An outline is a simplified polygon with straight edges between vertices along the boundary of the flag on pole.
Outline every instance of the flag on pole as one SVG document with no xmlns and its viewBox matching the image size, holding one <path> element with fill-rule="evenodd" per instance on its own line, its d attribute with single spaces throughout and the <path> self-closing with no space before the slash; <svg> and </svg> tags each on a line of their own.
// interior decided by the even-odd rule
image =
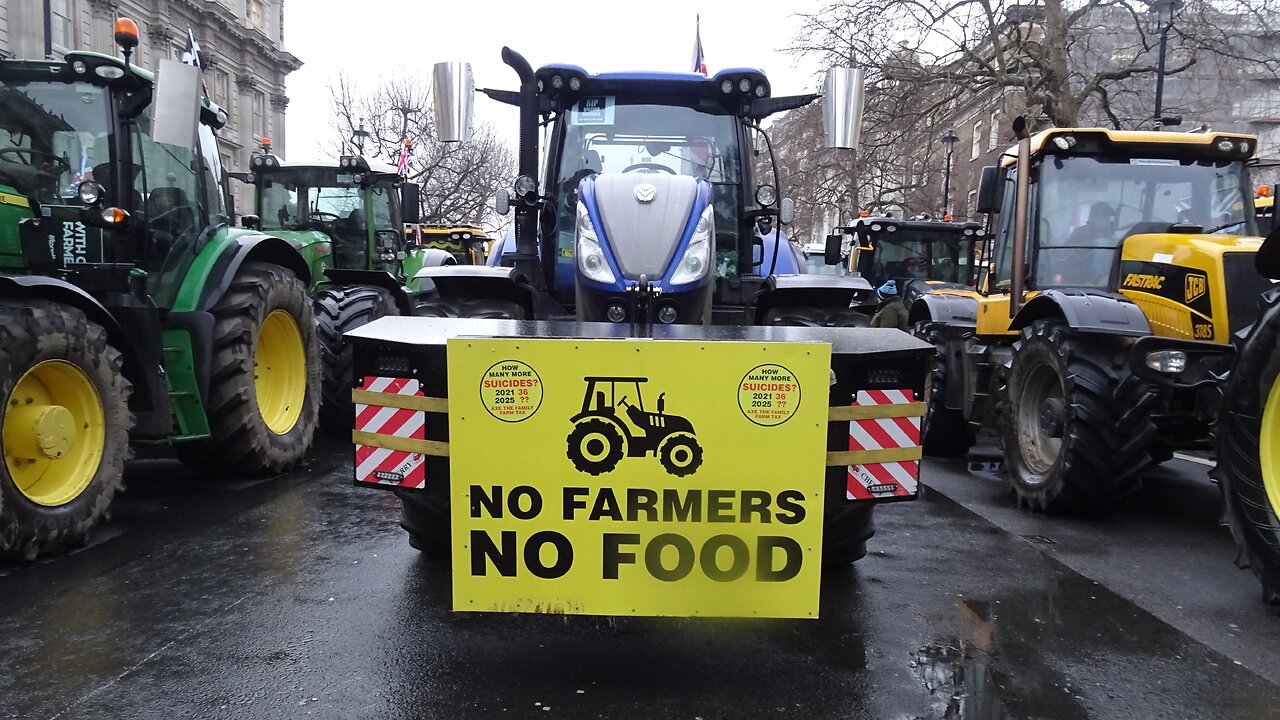
<svg viewBox="0 0 1280 720">
<path fill-rule="evenodd" d="M 187 43 L 182 56 L 181 61 L 185 64 L 191 65 L 203 70 L 203 62 L 199 45 L 194 37 L 193 32 L 189 26 L 187 33 Z"/>
<path fill-rule="evenodd" d="M 695 41 L 692 65 L 692 72 L 702 74 L 704 77 L 708 75 L 703 49 L 700 37 L 700 15 L 698 15 L 696 20 Z"/>
<path fill-rule="evenodd" d="M 413 168 L 412 151 L 412 141 L 406 138 L 399 160 L 397 168 L 397 173 L 403 177 L 407 177 Z"/>
</svg>

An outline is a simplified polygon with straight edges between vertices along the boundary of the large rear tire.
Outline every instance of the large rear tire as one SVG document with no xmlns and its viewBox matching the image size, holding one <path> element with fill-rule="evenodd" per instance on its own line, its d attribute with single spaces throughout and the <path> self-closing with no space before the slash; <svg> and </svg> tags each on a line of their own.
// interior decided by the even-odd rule
<svg viewBox="0 0 1280 720">
<path fill-rule="evenodd" d="M 1224 393 L 1222 414 L 1216 430 L 1218 464 L 1214 471 L 1224 498 L 1224 518 L 1239 548 L 1238 564 L 1253 570 L 1262 583 L 1264 603 L 1280 609 L 1280 446 L 1280 353 L 1275 352 L 1280 340 L 1280 293 L 1269 297 L 1270 306 L 1253 326 L 1248 337 L 1241 346 Z"/>
<path fill-rule="evenodd" d="M 923 451 L 927 454 L 938 457 L 956 457 L 966 455 L 976 442 L 976 437 L 965 418 L 963 410 L 948 408 L 945 404 L 949 380 L 946 373 L 946 341 L 942 330 L 922 322 L 913 330 L 916 336 L 934 345 L 936 352 L 932 370 L 930 399 L 922 425 Z M 962 382 L 964 378 L 955 378 L 954 382 Z"/>
<path fill-rule="evenodd" d="M 123 468 L 129 452 L 129 433 L 134 421 L 127 404 L 132 385 L 123 377 L 121 352 L 109 345 L 106 330 L 77 309 L 42 300 L 0 302 L 0 427 L 3 431 L 4 462 L 0 465 L 0 557 L 31 561 L 44 554 L 59 554 L 85 543 L 90 529 L 102 519 L 115 495 L 123 489 Z"/>
<path fill-rule="evenodd" d="M 401 527 L 408 533 L 410 546 L 432 558 L 449 558 L 451 553 L 451 527 L 449 493 L 448 487 L 441 487 L 427 493 L 397 493 L 401 500 L 402 506 Z"/>
<path fill-rule="evenodd" d="M 388 289 L 367 285 L 330 287 L 318 293 L 314 301 L 314 308 L 319 338 L 323 378 L 320 412 L 320 429 L 329 436 L 350 439 L 353 422 L 353 407 L 351 392 L 354 386 L 352 346 L 344 341 L 344 334 L 381 317 L 399 314 L 399 309 L 394 295 Z"/>
<path fill-rule="evenodd" d="M 317 332 L 311 302 L 300 279 L 287 269 L 272 263 L 247 262 L 240 268 L 227 291 L 211 311 L 215 318 L 213 362 L 206 410 L 212 437 L 179 445 L 179 457 L 196 471 L 212 474 L 266 476 L 283 473 L 304 458 L 312 442 L 318 421 L 321 381 Z"/>
<path fill-rule="evenodd" d="M 1153 462 L 1149 451 L 1157 432 L 1150 415 L 1154 397 L 1127 369 L 1127 346 L 1123 340 L 1102 335 L 1074 333 L 1059 321 L 1041 320 L 1024 329 L 1014 345 L 1000 424 L 1004 457 L 1012 486 L 1020 504 L 1033 510 L 1054 514 L 1102 517 L 1117 511 L 1141 486 L 1141 475 Z"/>
<path fill-rule="evenodd" d="M 823 566 L 828 567 L 853 563 L 866 555 L 866 542 L 874 535 L 874 504 L 867 502 L 853 502 L 844 497 L 844 492 L 827 492 L 823 531 Z"/>
</svg>

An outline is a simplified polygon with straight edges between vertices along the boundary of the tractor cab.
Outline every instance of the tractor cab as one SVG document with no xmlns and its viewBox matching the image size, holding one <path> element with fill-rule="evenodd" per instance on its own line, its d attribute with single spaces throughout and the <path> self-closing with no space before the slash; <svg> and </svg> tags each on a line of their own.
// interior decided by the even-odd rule
<svg viewBox="0 0 1280 720">
<path fill-rule="evenodd" d="M 450 254 L 456 263 L 462 265 L 482 265 L 486 263 L 488 245 L 493 241 L 482 228 L 472 225 L 446 225 L 421 225 L 414 228 L 416 236 L 411 244 L 418 247 L 442 250 Z"/>
<path fill-rule="evenodd" d="M 1266 287 L 1252 266 L 1258 244 L 1253 192 L 1246 165 L 1256 146 L 1255 137 L 1223 133 L 1204 134 L 1056 128 L 1027 139 L 1028 175 L 1025 235 L 1015 244 L 1016 155 L 1007 154 L 1003 167 L 985 169 L 979 196 L 980 211 L 993 213 L 993 254 L 988 285 L 995 301 L 1004 305 L 1013 286 L 1015 248 L 1026 257 L 1017 290 L 1119 293 L 1128 297 L 1147 313 L 1171 313 L 1170 322 L 1151 323 L 1156 335 L 1225 343 L 1232 333 L 1250 324 L 1256 313 L 1256 296 Z M 1008 319 L 1023 299 L 1020 295 L 1009 312 L 988 313 L 989 319 L 1006 318 L 999 332 L 1007 332 Z"/>
<path fill-rule="evenodd" d="M 226 123 L 226 111 L 204 99 L 189 140 L 177 145 L 154 140 L 148 108 L 153 99 L 155 75 L 119 58 L 91 52 L 69 52 L 63 61 L 0 60 L 0 270 L 43 273 L 76 269 L 77 285 L 124 284 L 116 275 L 124 265 L 139 268 L 156 303 L 163 307 L 171 303 L 207 229 L 229 223 L 222 167 L 214 133 Z"/>
<path fill-rule="evenodd" d="M 774 113 L 809 105 L 817 94 L 774 98 L 763 71 L 731 68 L 710 77 L 694 73 L 626 72 L 593 74 L 573 65 L 548 65 L 534 71 L 524 58 L 506 48 L 503 58 L 521 77 L 521 91 L 481 90 L 490 97 L 521 108 L 520 174 L 509 192 L 501 190 L 497 204 L 500 213 L 516 208 L 514 229 L 489 258 L 490 268 L 504 268 L 532 289 L 530 316 L 635 324 L 753 324 L 770 321 L 769 310 L 822 300 L 809 322 L 821 324 L 848 308 L 854 290 L 837 277 L 805 277 L 782 229 L 795 215 L 792 201 L 780 197 L 770 141 L 758 123 Z M 447 116 L 437 119 L 444 140 L 464 139 L 470 94 L 469 67 L 437 64 L 435 81 Z M 497 273 L 450 272 L 493 296 Z M 476 304 L 463 297 L 439 313 L 449 317 Z M 850 109 L 861 105 L 861 86 L 846 85 Z M 832 138 L 841 129 L 856 136 L 851 114 L 833 125 Z M 766 172 L 757 177 L 757 147 L 768 160 Z M 539 137 L 543 138 L 543 161 L 538 163 Z"/>
<path fill-rule="evenodd" d="M 402 182 L 394 167 L 358 156 L 344 156 L 337 161 L 285 161 L 272 153 L 270 141 L 265 138 L 260 151 L 250 159 L 250 171 L 239 176 L 255 187 L 254 214 L 243 218 L 244 224 L 282 237 L 291 237 L 306 244 L 316 241 L 331 243 L 332 259 L 336 268 L 359 270 L 381 268 L 390 271 L 405 259 L 401 229 L 404 224 L 401 194 Z"/>
<path fill-rule="evenodd" d="M 954 222 L 949 219 L 935 220 L 923 216 L 909 219 L 886 217 L 860 217 L 851 228 L 843 228 L 856 237 L 855 270 L 876 288 L 893 279 L 908 306 L 918 295 L 941 290 L 971 291 L 976 282 L 976 260 L 986 232 L 978 222 Z"/>
</svg>

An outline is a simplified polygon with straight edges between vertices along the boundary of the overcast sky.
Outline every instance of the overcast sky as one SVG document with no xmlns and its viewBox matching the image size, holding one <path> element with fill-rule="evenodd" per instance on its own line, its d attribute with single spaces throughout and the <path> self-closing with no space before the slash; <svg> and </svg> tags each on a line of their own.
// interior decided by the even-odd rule
<svg viewBox="0 0 1280 720">
<path fill-rule="evenodd" d="M 457 2 L 394 0 L 285 0 L 285 47 L 305 64 L 289 77 L 286 152 L 292 158 L 324 156 L 334 134 L 330 121 L 328 83 L 344 70 L 360 83 L 376 84 L 379 77 L 412 72 L 429 79 L 432 64 L 446 59 L 471 62 L 477 86 L 515 89 L 515 74 L 499 60 L 503 44 L 521 52 L 534 67 L 556 62 L 580 65 L 590 72 L 617 70 L 653 70 L 688 71 L 691 67 L 696 15 L 701 14 L 701 35 L 709 74 L 726 67 L 758 67 L 768 72 L 775 95 L 797 94 L 818 89 L 817 67 L 800 67 L 784 51 L 799 24 L 792 14 L 822 5 L 820 0 L 797 0 L 767 3 L 738 0 L 645 0 L 555 3 L 501 0 L 464 0 Z M 513 110 L 479 95 L 476 105 L 477 121 L 492 120 L 514 146 L 516 116 Z"/>
</svg>

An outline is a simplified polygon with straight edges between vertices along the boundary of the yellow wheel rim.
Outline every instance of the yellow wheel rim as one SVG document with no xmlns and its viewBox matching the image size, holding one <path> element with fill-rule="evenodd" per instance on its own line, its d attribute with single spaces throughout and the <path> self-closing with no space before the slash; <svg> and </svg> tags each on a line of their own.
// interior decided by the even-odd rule
<svg viewBox="0 0 1280 720">
<path fill-rule="evenodd" d="M 259 412 L 268 428 L 277 435 L 284 435 L 293 429 L 299 420 L 305 399 L 307 380 L 306 355 L 301 333 L 295 319 L 285 310 L 275 310 L 268 315 L 259 333 L 254 352 L 255 388 Z"/>
<path fill-rule="evenodd" d="M 99 469 L 105 446 L 105 415 L 99 393 L 89 377 L 76 365 L 62 360 L 47 360 L 34 365 L 19 379 L 3 409 L 3 440 L 5 465 L 20 492 L 36 504 L 52 507 L 63 505 L 77 498 L 89 485 Z"/>
<path fill-rule="evenodd" d="M 1280 434 L 1280 377 L 1277 377 L 1271 388 L 1263 414 L 1259 440 L 1262 477 L 1265 489 L 1274 513 L 1280 516 L 1280 451 L 1276 447 Z"/>
</svg>

